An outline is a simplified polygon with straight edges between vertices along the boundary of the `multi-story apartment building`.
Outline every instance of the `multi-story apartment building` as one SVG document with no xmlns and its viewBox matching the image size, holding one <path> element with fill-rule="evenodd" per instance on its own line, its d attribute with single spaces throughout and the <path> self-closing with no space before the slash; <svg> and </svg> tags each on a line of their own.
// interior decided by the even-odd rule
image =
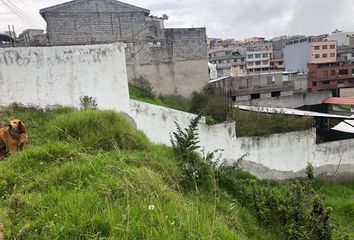
<svg viewBox="0 0 354 240">
<path fill-rule="evenodd" d="M 285 48 L 283 49 L 285 69 L 286 71 L 295 72 L 293 71 L 303 72 L 307 72 L 307 64 L 314 63 L 323 63 L 336 62 L 337 60 L 336 54 L 337 48 L 337 44 L 335 40 L 328 40 L 322 37 L 308 37 L 289 41 L 287 42 Z"/>
<path fill-rule="evenodd" d="M 338 47 L 343 46 L 349 46 L 351 42 L 351 38 L 352 40 L 354 37 L 354 32 L 345 32 L 337 30 L 333 32 L 327 37 L 325 38 L 328 40 L 333 40 L 337 41 L 337 45 Z"/>
<path fill-rule="evenodd" d="M 271 42 L 263 42 L 265 43 L 261 43 L 247 47 L 246 58 L 247 71 L 252 72 L 258 72 L 274 70 L 274 66 L 271 65 L 273 51 Z"/>
<path fill-rule="evenodd" d="M 271 62 L 271 65 L 274 66 L 274 69 L 280 71 L 286 70 L 285 69 L 284 62 L 283 49 L 286 45 L 286 42 L 293 40 L 299 39 L 301 38 L 305 38 L 305 35 L 296 35 L 294 36 L 284 36 L 276 37 L 272 39 L 271 40 L 273 51 L 273 58 Z"/>
<path fill-rule="evenodd" d="M 209 58 L 209 62 L 213 64 L 216 64 L 217 66 L 218 77 L 229 76 L 233 76 L 235 71 L 232 70 L 236 68 L 240 70 L 237 72 L 242 72 L 246 71 L 245 60 L 245 49 L 241 48 L 237 48 L 231 49 L 225 48 L 227 49 L 218 49 L 210 50 L 208 53 Z"/>
<path fill-rule="evenodd" d="M 318 64 L 313 63 L 308 65 L 308 92 L 315 92 L 327 90 L 331 90 L 334 96 L 339 96 L 340 88 L 350 88 L 354 87 L 354 64 L 343 62 L 335 62 L 331 63 L 316 63 Z"/>
<path fill-rule="evenodd" d="M 271 67 L 272 51 L 270 50 L 262 50 L 260 51 L 247 51 L 246 56 L 246 58 L 247 70 L 251 72 L 264 71 L 268 71 L 273 69 L 273 67 Z"/>
<path fill-rule="evenodd" d="M 241 44 L 241 42 L 234 39 L 229 39 L 223 40 L 219 39 L 217 40 L 213 40 L 215 41 L 211 44 L 210 45 L 210 49 L 231 49 L 239 47 Z"/>
<path fill-rule="evenodd" d="M 45 34 L 44 35 L 44 30 L 38 29 L 26 29 L 20 34 L 18 40 L 20 45 L 25 46 L 36 46 L 41 45 L 39 46 L 47 45 L 47 38 Z"/>
</svg>

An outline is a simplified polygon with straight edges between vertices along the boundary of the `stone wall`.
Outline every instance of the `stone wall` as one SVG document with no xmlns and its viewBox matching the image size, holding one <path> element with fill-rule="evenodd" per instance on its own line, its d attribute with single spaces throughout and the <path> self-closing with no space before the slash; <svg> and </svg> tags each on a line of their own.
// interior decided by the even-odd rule
<svg viewBox="0 0 354 240">
<path fill-rule="evenodd" d="M 275 179 L 277 180 L 305 176 L 305 169 L 309 161 L 315 166 L 315 175 L 320 177 L 331 178 L 335 175 L 337 178 L 354 179 L 354 161 L 352 157 L 354 153 L 354 140 L 347 140 L 320 144 L 316 144 L 316 135 L 314 130 L 287 133 L 285 134 L 276 134 L 266 137 L 244 137 L 240 138 L 236 137 L 236 131 L 234 122 L 209 126 L 202 122 L 199 127 L 199 135 L 200 145 L 207 153 L 219 149 L 224 149 L 219 153 L 220 161 L 230 164 L 235 163 L 240 157 L 245 156 L 241 162 L 241 167 L 253 174 L 262 179 Z M 177 130 L 174 121 L 178 122 L 182 129 L 186 128 L 195 115 L 174 110 L 136 101 L 131 100 L 131 115 L 135 120 L 138 128 L 143 131 L 152 142 L 159 144 L 165 144 L 170 146 L 170 133 Z"/>
<path fill-rule="evenodd" d="M 34 105 L 44 108 L 57 105 L 80 107 L 80 96 L 90 96 L 96 99 L 99 109 L 113 109 L 119 111 L 129 112 L 129 98 L 125 58 L 124 43 L 113 43 L 115 44 L 82 46 L 54 47 L 48 47 L 38 48 L 30 47 L 26 48 L 0 49 L 0 106 L 6 106 L 14 102 L 26 105 Z"/>
</svg>

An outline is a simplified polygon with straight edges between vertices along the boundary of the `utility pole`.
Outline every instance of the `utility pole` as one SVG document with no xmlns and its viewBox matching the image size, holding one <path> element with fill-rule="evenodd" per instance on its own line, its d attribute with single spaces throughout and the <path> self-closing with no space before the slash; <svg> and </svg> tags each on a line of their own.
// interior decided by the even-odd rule
<svg viewBox="0 0 354 240">
<path fill-rule="evenodd" d="M 12 37 L 10 26 L 8 23 L 8 28 L 10 40 L 10 46 L 13 46 Z"/>
<path fill-rule="evenodd" d="M 14 25 L 12 25 L 14 38 L 14 45 L 16 48 L 17 44 L 17 39 L 15 31 Z"/>
</svg>

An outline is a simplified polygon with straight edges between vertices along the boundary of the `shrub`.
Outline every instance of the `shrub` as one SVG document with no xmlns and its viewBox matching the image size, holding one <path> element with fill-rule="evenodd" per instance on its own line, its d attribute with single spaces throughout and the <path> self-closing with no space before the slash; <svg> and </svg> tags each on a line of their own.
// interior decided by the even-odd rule
<svg viewBox="0 0 354 240">
<path fill-rule="evenodd" d="M 216 123 L 224 122 L 227 118 L 228 113 L 227 108 L 225 101 L 224 94 L 219 90 L 212 86 L 208 85 L 200 92 L 193 92 L 192 96 L 191 111 L 198 114 L 202 114 L 209 117 L 209 119 L 213 119 Z M 213 122 L 212 120 L 208 122 Z"/>
<path fill-rule="evenodd" d="M 94 97 L 86 96 L 82 96 L 81 98 L 80 96 L 81 108 L 84 110 L 93 109 L 97 109 L 97 104 L 96 99 L 92 98 Z"/>
<path fill-rule="evenodd" d="M 198 115 L 196 118 L 192 119 L 187 129 L 182 130 L 178 123 L 176 122 L 177 131 L 172 133 L 171 140 L 172 145 L 175 152 L 178 158 L 183 162 L 181 167 L 185 177 L 185 182 L 184 180 L 182 184 L 187 188 L 195 187 L 196 191 L 200 187 L 207 190 L 214 190 L 216 186 L 215 183 L 215 166 L 211 161 L 213 157 L 215 152 L 209 153 L 202 157 L 199 153 L 195 152 L 200 149 L 198 137 L 198 125 L 201 119 L 201 115 Z"/>
<path fill-rule="evenodd" d="M 313 180 L 314 178 L 314 168 L 313 166 L 309 161 L 306 168 L 306 173 L 307 177 L 309 180 Z"/>
<path fill-rule="evenodd" d="M 134 128 L 123 115 L 117 113 L 112 111 L 108 111 L 86 110 L 88 111 L 74 112 L 59 116 L 52 122 L 49 128 L 49 134 L 56 138 L 72 141 L 77 143 L 86 148 L 100 149 L 105 150 L 124 149 L 131 150 L 135 149 L 140 150 L 148 148 L 149 143 L 144 134 Z"/>
</svg>

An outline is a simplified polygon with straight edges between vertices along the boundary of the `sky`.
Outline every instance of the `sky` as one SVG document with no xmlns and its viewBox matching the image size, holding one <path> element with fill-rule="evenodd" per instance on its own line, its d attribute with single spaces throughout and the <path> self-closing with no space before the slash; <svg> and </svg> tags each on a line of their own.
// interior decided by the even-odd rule
<svg viewBox="0 0 354 240">
<path fill-rule="evenodd" d="M 130 0 L 123 0 L 124 2 L 151 10 L 151 14 L 157 16 L 161 16 L 166 13 L 170 18 L 165 22 L 165 27 L 206 27 L 208 37 L 216 37 L 225 39 L 230 38 L 234 38 L 240 40 L 253 36 L 264 37 L 268 39 L 279 36 L 299 34 L 312 35 L 317 35 L 331 32 L 337 29 L 347 31 L 354 31 L 354 0 L 216 0 Z M 0 32 L 7 31 L 7 24 L 14 25 L 17 34 L 28 28 L 40 28 L 45 29 L 46 23 L 39 14 L 39 9 L 51 6 L 68 1 L 69 0 L 0 0 Z"/>
</svg>

